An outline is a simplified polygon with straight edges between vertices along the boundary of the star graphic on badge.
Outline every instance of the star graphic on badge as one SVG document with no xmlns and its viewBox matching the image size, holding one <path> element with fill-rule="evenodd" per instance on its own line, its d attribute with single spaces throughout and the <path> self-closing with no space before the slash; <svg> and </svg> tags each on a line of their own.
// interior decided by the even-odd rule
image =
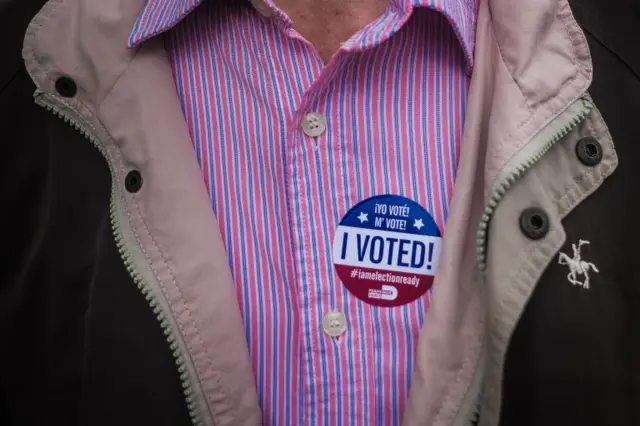
<svg viewBox="0 0 640 426">
<path fill-rule="evenodd" d="M 359 219 L 361 223 L 367 222 L 368 220 L 368 213 L 361 212 L 357 218 Z"/>
<path fill-rule="evenodd" d="M 414 219 L 414 223 L 413 226 L 417 228 L 419 230 L 424 226 L 425 226 L 422 220 L 423 219 Z"/>
</svg>

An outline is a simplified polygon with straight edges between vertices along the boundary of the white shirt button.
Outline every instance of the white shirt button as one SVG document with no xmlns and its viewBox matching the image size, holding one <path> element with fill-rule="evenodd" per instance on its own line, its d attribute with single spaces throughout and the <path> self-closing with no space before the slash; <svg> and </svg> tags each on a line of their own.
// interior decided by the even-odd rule
<svg viewBox="0 0 640 426">
<path fill-rule="evenodd" d="M 310 137 L 316 137 L 321 135 L 325 132 L 327 125 L 327 121 L 325 117 L 321 114 L 315 112 L 311 112 L 304 116 L 302 120 L 302 129 L 305 134 Z"/>
<path fill-rule="evenodd" d="M 325 315 L 322 320 L 322 325 L 325 333 L 332 337 L 338 337 L 346 331 L 347 325 L 347 320 L 345 315 L 341 312 L 333 311 Z"/>
</svg>

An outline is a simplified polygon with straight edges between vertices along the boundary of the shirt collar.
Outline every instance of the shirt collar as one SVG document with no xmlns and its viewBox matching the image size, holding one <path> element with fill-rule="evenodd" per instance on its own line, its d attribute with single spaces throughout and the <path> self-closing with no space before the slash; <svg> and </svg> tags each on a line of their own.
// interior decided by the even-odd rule
<svg viewBox="0 0 640 426">
<path fill-rule="evenodd" d="M 438 11 L 444 15 L 452 27 L 454 32 L 464 51 L 469 70 L 473 65 L 473 59 L 475 42 L 479 0 L 408 0 L 413 7 L 428 7 L 434 10 Z"/>
<path fill-rule="evenodd" d="M 391 0 L 391 6 L 397 10 L 404 10 L 408 7 L 428 7 L 441 13 L 447 18 L 464 50 L 469 66 L 472 66 L 478 6 L 478 0 Z M 141 12 L 128 39 L 128 47 L 133 47 L 172 28 L 176 25 L 205 0 L 148 0 Z M 271 0 L 250 0 L 256 10 L 266 16 L 272 14 L 272 7 L 267 3 Z"/>
<path fill-rule="evenodd" d="M 175 26 L 197 7 L 202 4 L 205 0 L 148 0 L 137 19 L 128 40 L 128 47 L 135 47 L 143 42 L 169 30 Z M 256 10 L 266 16 L 271 14 L 271 8 L 267 5 L 265 0 L 249 0 Z"/>
</svg>

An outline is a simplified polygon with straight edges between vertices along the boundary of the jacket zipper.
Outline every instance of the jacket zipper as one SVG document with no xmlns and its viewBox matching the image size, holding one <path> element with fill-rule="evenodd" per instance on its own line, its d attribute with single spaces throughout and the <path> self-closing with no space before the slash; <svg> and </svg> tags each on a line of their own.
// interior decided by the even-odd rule
<svg viewBox="0 0 640 426">
<path fill-rule="evenodd" d="M 498 204 L 509 189 L 523 176 L 526 171 L 546 154 L 551 147 L 578 126 L 589 114 L 593 108 L 593 103 L 589 95 L 585 94 L 564 111 L 544 129 L 520 152 L 508 163 L 503 168 L 494 184 L 492 193 L 485 207 L 476 236 L 476 244 L 477 264 L 481 272 L 485 272 L 486 266 L 487 234 L 489 223 Z"/>
<path fill-rule="evenodd" d="M 45 92 L 38 89 L 34 95 L 35 103 L 43 107 L 68 124 L 86 138 L 103 156 L 109 167 L 112 177 L 112 185 L 110 199 L 110 223 L 118 251 L 129 274 L 156 317 L 171 351 L 178 371 L 185 400 L 191 421 L 194 426 L 202 425 L 202 416 L 199 411 L 191 378 L 189 377 L 188 354 L 183 355 L 174 332 L 161 305 L 140 273 L 136 268 L 134 259 L 126 245 L 123 231 L 118 219 L 117 200 L 123 200 L 121 190 L 117 184 L 116 174 L 104 148 L 97 137 L 89 130 L 89 126 L 83 125 L 83 120 L 76 116 L 64 102 Z"/>
<path fill-rule="evenodd" d="M 515 155 L 513 159 L 506 164 L 499 174 L 483 213 L 476 235 L 476 244 L 477 264 L 483 277 L 486 270 L 487 242 L 489 223 L 498 204 L 507 192 L 524 174 L 530 168 L 537 162 L 558 142 L 585 120 L 592 110 L 594 106 L 591 98 L 588 94 L 584 94 L 564 111 L 545 128 L 520 152 Z M 468 393 L 472 408 L 463 418 L 467 419 L 464 426 L 478 426 L 481 416 L 481 391 L 480 387 L 482 372 L 481 362 L 472 381 L 471 389 Z M 461 409 L 461 413 L 467 410 Z"/>
</svg>

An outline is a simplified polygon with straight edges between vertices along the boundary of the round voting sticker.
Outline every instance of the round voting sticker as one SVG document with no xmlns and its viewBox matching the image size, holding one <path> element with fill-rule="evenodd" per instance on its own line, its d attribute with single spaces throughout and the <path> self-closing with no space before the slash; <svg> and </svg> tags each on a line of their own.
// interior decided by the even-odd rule
<svg viewBox="0 0 640 426">
<path fill-rule="evenodd" d="M 333 243 L 333 261 L 340 279 L 353 295 L 371 304 L 381 306 L 399 306 L 412 302 L 424 294 L 432 285 L 438 262 L 442 244 L 441 234 L 431 215 L 420 205 L 405 197 L 393 195 L 382 195 L 369 198 L 359 203 L 348 212 L 338 226 Z"/>
</svg>

